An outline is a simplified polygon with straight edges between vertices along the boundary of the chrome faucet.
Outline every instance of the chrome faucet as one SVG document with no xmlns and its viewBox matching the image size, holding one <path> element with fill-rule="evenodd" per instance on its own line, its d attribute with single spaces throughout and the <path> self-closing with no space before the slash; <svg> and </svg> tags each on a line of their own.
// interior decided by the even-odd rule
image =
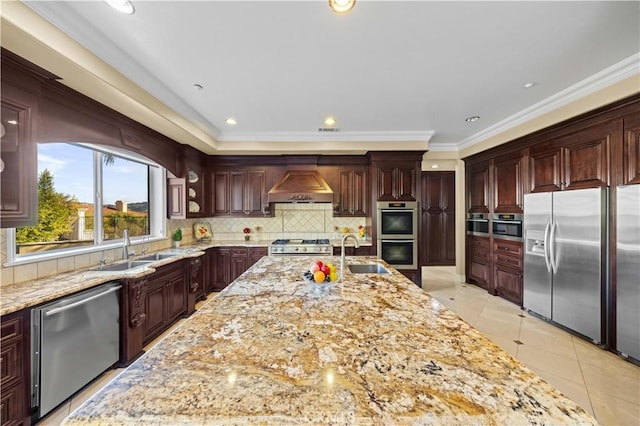
<svg viewBox="0 0 640 426">
<path fill-rule="evenodd" d="M 127 260 L 130 256 L 132 256 L 136 254 L 134 250 L 129 250 L 131 243 L 129 235 L 129 230 L 124 228 L 123 233 L 123 260 Z"/>
<path fill-rule="evenodd" d="M 341 245 L 341 253 L 340 266 L 341 264 L 340 273 L 340 282 L 343 282 L 344 263 L 345 261 L 345 243 L 346 239 L 350 237 L 354 240 L 354 244 L 357 249 L 359 246 L 358 240 L 356 235 L 352 233 L 347 233 L 349 234 L 345 234 L 342 238 Z"/>
</svg>

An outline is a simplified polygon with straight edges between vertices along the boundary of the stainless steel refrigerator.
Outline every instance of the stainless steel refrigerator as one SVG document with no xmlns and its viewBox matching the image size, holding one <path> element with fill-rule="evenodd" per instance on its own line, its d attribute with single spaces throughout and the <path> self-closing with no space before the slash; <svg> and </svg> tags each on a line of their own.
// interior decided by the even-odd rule
<svg viewBox="0 0 640 426">
<path fill-rule="evenodd" d="M 606 307 L 604 296 L 607 283 L 607 269 L 608 255 L 607 246 L 608 224 L 607 220 L 608 188 L 595 188 L 590 189 L 528 194 L 524 196 L 524 236 L 525 242 L 523 304 L 525 308 L 586 337 L 597 343 L 604 343 L 603 311 Z"/>
<path fill-rule="evenodd" d="M 624 355 L 640 360 L 640 185 L 617 187 L 616 206 L 617 249 L 616 260 L 616 304 L 617 340 L 616 349 Z"/>
</svg>

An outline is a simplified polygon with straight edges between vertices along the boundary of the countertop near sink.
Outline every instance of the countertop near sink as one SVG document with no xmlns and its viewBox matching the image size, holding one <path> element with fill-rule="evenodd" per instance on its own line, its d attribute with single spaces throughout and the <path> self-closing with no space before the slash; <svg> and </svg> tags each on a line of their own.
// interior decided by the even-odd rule
<svg viewBox="0 0 640 426">
<path fill-rule="evenodd" d="M 346 274 L 344 284 L 330 286 L 328 293 L 317 296 L 301 276 L 314 257 L 264 257 L 94 396 L 65 419 L 67 425 L 114 424 L 430 424 L 596 424 L 595 419 L 395 270 L 386 275 Z M 369 257 L 348 257 L 349 264 L 378 262 L 389 268 L 385 262 Z"/>
<path fill-rule="evenodd" d="M 156 267 L 171 263 L 184 258 L 203 256 L 204 252 L 193 247 L 189 251 L 174 252 L 177 256 L 151 263 L 147 266 L 133 269 L 129 272 L 125 271 L 119 271 L 105 272 L 93 269 L 71 272 L 41 279 L 33 280 L 11 285 L 0 288 L 0 316 L 38 305 L 111 281 L 127 278 L 137 278 L 154 273 Z M 167 252 L 172 250 L 163 250 L 160 252 Z"/>
</svg>

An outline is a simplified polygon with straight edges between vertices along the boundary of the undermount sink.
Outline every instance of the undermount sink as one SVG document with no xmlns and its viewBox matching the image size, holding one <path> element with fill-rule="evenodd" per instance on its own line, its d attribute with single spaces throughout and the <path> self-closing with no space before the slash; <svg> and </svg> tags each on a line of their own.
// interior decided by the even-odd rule
<svg viewBox="0 0 640 426">
<path fill-rule="evenodd" d="M 176 257 L 176 254 L 168 253 L 156 253 L 151 255 L 143 257 L 138 259 L 138 261 L 155 261 L 164 260 L 164 259 Z"/>
<path fill-rule="evenodd" d="M 93 271 L 102 271 L 107 272 L 120 271 L 124 271 L 142 266 L 149 265 L 153 261 L 145 260 L 147 261 L 141 260 L 136 260 L 134 261 L 130 261 L 101 267 L 93 269 Z"/>
<path fill-rule="evenodd" d="M 349 264 L 348 267 L 351 273 L 364 274 L 385 274 L 390 272 L 386 268 L 379 264 Z"/>
</svg>

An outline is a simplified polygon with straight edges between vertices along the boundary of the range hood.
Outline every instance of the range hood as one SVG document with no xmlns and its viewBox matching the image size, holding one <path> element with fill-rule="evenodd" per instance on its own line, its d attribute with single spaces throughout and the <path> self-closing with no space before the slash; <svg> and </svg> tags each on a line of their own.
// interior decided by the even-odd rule
<svg viewBox="0 0 640 426">
<path fill-rule="evenodd" d="M 268 203 L 319 202 L 331 203 L 333 200 L 333 191 L 325 180 L 314 170 L 292 170 L 285 172 L 284 176 L 268 191 Z"/>
</svg>

